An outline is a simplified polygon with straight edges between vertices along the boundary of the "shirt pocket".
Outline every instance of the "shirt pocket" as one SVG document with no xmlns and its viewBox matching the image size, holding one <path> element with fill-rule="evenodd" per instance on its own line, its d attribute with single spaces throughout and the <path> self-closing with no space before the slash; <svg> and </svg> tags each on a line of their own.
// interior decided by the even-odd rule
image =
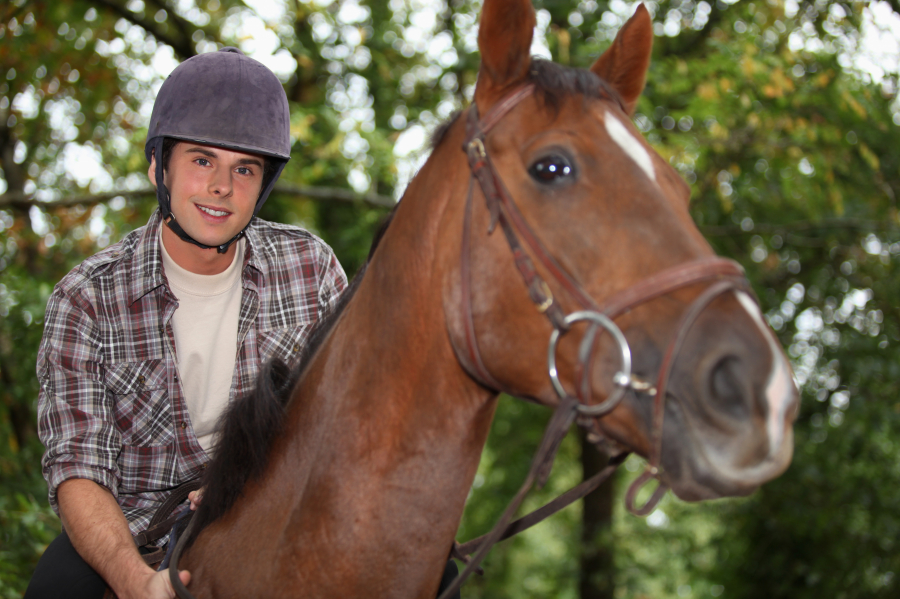
<svg viewBox="0 0 900 599">
<path fill-rule="evenodd" d="M 114 397 L 114 410 L 116 425 L 122 437 L 123 446 L 151 447 L 166 445 L 174 441 L 173 413 L 168 391 L 167 365 L 164 359 L 112 364 L 107 367 L 107 385 Z"/>
<path fill-rule="evenodd" d="M 308 323 L 299 326 L 258 333 L 258 347 L 260 363 L 265 363 L 275 358 L 279 359 L 289 366 L 295 366 L 305 345 L 312 324 Z"/>
</svg>

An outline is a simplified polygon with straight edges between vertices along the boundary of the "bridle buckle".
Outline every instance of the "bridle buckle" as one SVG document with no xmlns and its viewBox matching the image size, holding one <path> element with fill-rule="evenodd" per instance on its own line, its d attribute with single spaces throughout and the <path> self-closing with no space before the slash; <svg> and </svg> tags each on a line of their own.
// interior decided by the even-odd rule
<svg viewBox="0 0 900 599">
<path fill-rule="evenodd" d="M 546 312 L 550 308 L 554 301 L 554 298 L 552 292 L 545 280 L 540 280 L 540 286 L 541 290 L 545 297 L 545 300 L 536 306 L 538 312 L 542 314 Z"/>
<path fill-rule="evenodd" d="M 476 157 L 482 160 L 487 156 L 485 147 L 481 138 L 477 137 L 470 141 L 468 145 L 468 149 L 470 153 L 474 153 Z"/>
</svg>

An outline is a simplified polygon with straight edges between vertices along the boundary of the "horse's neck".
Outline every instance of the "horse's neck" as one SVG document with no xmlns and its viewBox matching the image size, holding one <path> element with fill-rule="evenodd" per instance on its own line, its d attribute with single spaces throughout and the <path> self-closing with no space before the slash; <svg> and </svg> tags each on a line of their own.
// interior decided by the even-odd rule
<svg viewBox="0 0 900 599">
<path fill-rule="evenodd" d="M 415 586 L 415 573 L 447 557 L 484 444 L 494 407 L 484 390 L 473 382 L 459 366 L 448 338 L 443 312 L 441 272 L 435 254 L 437 227 L 399 215 L 356 295 L 306 376 L 298 396 L 300 404 L 318 404 L 292 412 L 290 427 L 298 431 L 285 464 L 311 459 L 307 479 L 289 490 L 301 497 L 286 532 L 300 546 L 328 537 L 330 547 L 318 549 L 354 564 L 396 573 L 389 578 L 412 577 L 409 583 Z"/>
<path fill-rule="evenodd" d="M 436 568 L 446 560 L 485 441 L 495 405 L 492 396 L 468 377 L 457 362 L 447 334 L 442 301 L 442 263 L 438 255 L 440 221 L 448 198 L 407 196 L 356 294 L 305 373 L 291 403 L 284 435 L 275 443 L 266 475 L 246 488 L 242 502 L 220 522 L 219 531 L 231 539 L 262 535 L 270 543 L 259 555 L 275 568 L 284 555 L 293 556 L 291 577 L 308 590 L 323 589 L 322 596 L 372 594 L 381 586 L 393 596 L 413 595 L 432 584 Z M 418 187 L 434 188 L 419 178 Z M 265 516 L 253 515 L 255 510 L 267 510 Z"/>
</svg>

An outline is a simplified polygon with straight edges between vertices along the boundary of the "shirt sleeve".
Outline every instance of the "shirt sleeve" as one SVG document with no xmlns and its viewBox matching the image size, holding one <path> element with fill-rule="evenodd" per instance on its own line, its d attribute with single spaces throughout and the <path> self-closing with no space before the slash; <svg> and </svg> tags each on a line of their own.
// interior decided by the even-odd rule
<svg viewBox="0 0 900 599">
<path fill-rule="evenodd" d="M 88 301 L 75 302 L 57 287 L 49 300 L 45 320 L 45 327 L 37 358 L 37 371 L 40 387 L 38 402 L 38 434 L 46 449 L 42 459 L 43 474 L 48 484 L 50 505 L 58 515 L 57 488 L 65 480 L 76 478 L 91 480 L 107 488 L 117 498 L 120 475 L 116 460 L 122 443 L 115 423 L 114 402 L 105 385 L 101 343 L 95 316 Z"/>
<path fill-rule="evenodd" d="M 330 247 L 321 241 L 318 259 L 319 285 L 319 302 L 323 312 L 327 312 L 334 308 L 347 285 L 346 274 Z"/>
</svg>

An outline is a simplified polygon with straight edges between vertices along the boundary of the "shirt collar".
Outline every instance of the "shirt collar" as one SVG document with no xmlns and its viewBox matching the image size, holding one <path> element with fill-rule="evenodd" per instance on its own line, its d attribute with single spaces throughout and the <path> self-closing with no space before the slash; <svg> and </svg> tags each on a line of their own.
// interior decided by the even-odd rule
<svg viewBox="0 0 900 599">
<path fill-rule="evenodd" d="M 134 303 L 148 293 L 167 283 L 163 274 L 161 253 L 159 245 L 160 226 L 164 226 L 159 209 L 156 209 L 141 233 L 133 255 L 132 264 L 133 272 L 130 303 Z M 249 273 L 247 267 L 251 267 L 265 278 L 268 269 L 265 261 L 260 259 L 264 243 L 255 226 L 256 217 L 254 216 L 244 233 L 247 243 L 242 271 L 244 282 L 254 288 L 258 286 L 257 278 Z"/>
<path fill-rule="evenodd" d="M 245 252 L 244 267 L 249 266 L 255 269 L 265 276 L 268 270 L 266 262 L 260 258 L 264 256 L 263 249 L 264 242 L 256 227 L 257 217 L 254 216 L 245 231 L 245 237 L 247 241 L 247 245 Z"/>
</svg>

